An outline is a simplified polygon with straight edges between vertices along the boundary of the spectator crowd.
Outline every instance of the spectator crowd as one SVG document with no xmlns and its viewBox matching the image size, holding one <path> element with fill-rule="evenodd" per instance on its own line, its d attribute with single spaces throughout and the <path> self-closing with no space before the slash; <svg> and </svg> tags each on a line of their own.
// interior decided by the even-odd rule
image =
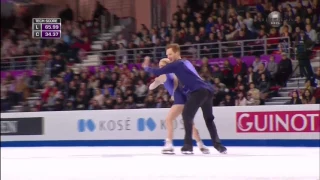
<svg viewBox="0 0 320 180">
<path fill-rule="evenodd" d="M 62 38 L 54 41 L 48 40 L 37 40 L 31 39 L 30 31 L 23 31 L 16 29 L 10 29 L 4 33 L 1 50 L 2 61 L 9 57 L 36 54 L 43 54 L 42 58 L 32 67 L 37 67 L 39 63 L 50 64 L 51 68 L 51 81 L 44 80 L 38 69 L 33 71 L 32 76 L 13 77 L 9 72 L 5 79 L 1 79 L 1 110 L 6 111 L 17 105 L 22 104 L 21 111 L 48 111 L 98 109 L 167 108 L 171 106 L 172 100 L 164 88 L 160 87 L 154 91 L 148 91 L 148 86 L 155 77 L 142 71 L 137 63 L 130 68 L 126 63 L 133 63 L 125 59 L 140 59 L 155 52 L 147 49 L 132 53 L 136 48 L 161 47 L 171 43 L 176 43 L 190 47 L 194 44 L 219 42 L 236 41 L 251 39 L 255 40 L 255 44 L 247 52 L 253 51 L 257 59 L 251 64 L 246 64 L 236 52 L 237 44 L 230 44 L 224 55 L 230 53 L 236 57 L 236 64 L 231 64 L 229 60 L 225 60 L 223 67 L 209 65 L 208 58 L 217 57 L 216 47 L 205 44 L 201 46 L 202 61 L 201 65 L 197 65 L 196 61 L 193 62 L 200 75 L 209 83 L 213 84 L 215 91 L 214 106 L 226 106 L 263 105 L 268 98 L 276 96 L 279 88 L 285 86 L 292 73 L 292 64 L 287 53 L 282 50 L 284 46 L 292 46 L 287 42 L 277 39 L 267 40 L 268 54 L 272 54 L 273 51 L 282 51 L 282 59 L 278 64 L 272 55 L 268 63 L 264 63 L 260 60 L 262 40 L 268 37 L 272 38 L 287 37 L 294 43 L 302 32 L 312 44 L 318 44 L 319 40 L 318 36 L 320 19 L 318 1 L 310 2 L 307 6 L 297 1 L 296 6 L 279 4 L 265 3 L 258 4 L 254 13 L 246 5 L 227 3 L 223 1 L 215 2 L 205 1 L 201 7 L 188 6 L 178 7 L 178 11 L 173 16 L 173 20 L 171 24 L 162 23 L 160 27 L 154 27 L 149 30 L 143 25 L 139 32 L 132 34 L 132 38 L 128 40 L 121 35 L 116 39 L 104 43 L 103 50 L 111 50 L 104 55 L 108 57 L 116 55 L 122 57 L 122 65 L 98 67 L 94 69 L 84 68 L 76 73 L 68 64 L 81 62 L 81 54 L 91 50 L 91 41 L 100 33 L 98 20 L 93 19 L 90 28 L 81 18 L 75 22 L 69 8 L 59 14 L 64 20 Z M 291 93 L 292 99 L 288 104 L 310 104 L 319 103 L 320 68 L 313 77 L 306 81 L 306 87 Z M 269 13 L 275 10 L 279 11 L 286 20 L 282 26 L 278 28 L 271 27 L 265 20 Z M 40 99 L 26 101 L 31 94 L 40 94 Z M 163 51 L 158 51 L 156 58 L 158 59 L 164 56 Z M 101 11 L 98 3 L 95 15 Z M 26 63 L 22 60 L 16 63 Z M 158 66 L 155 60 L 153 66 Z"/>
<path fill-rule="evenodd" d="M 162 86 L 152 91 L 148 91 L 148 85 L 152 82 L 155 77 L 136 67 L 130 69 L 125 65 L 119 66 L 115 65 L 113 69 L 96 67 L 93 71 L 88 68 L 82 69 L 80 73 L 75 73 L 72 69 L 67 67 L 67 71 L 62 71 L 54 78 L 47 82 L 41 82 L 41 77 L 35 70 L 30 77 L 25 75 L 16 79 L 8 74 L 6 79 L 2 80 L 1 91 L 1 107 L 2 111 L 9 110 L 12 105 L 16 105 L 20 102 L 26 102 L 22 104 L 22 111 L 50 111 L 73 110 L 125 109 L 146 108 L 167 108 L 172 105 L 172 101 L 166 90 Z M 236 64 L 233 65 L 226 59 L 223 68 L 216 65 L 210 66 L 206 58 L 203 58 L 202 66 L 195 66 L 199 73 L 206 81 L 214 86 L 215 93 L 214 106 L 232 106 L 263 105 L 266 99 L 277 95 L 277 90 L 276 85 L 281 85 L 285 86 L 287 79 L 292 71 L 292 65 L 290 60 L 283 53 L 283 59 L 277 64 L 272 56 L 269 63 L 265 64 L 257 57 L 252 66 L 248 66 L 239 58 L 236 59 Z M 318 68 L 315 74 L 316 84 L 307 79 L 304 87 L 291 93 L 292 99 L 286 104 L 311 104 L 320 103 L 320 68 Z M 36 100 L 31 104 L 25 101 L 30 94 L 37 92 L 37 89 L 42 89 L 40 92 L 41 96 L 41 100 Z M 155 62 L 152 66 L 158 66 Z"/>
<path fill-rule="evenodd" d="M 244 43 L 244 55 L 259 55 L 263 54 L 264 39 L 269 38 L 274 38 L 267 40 L 267 53 L 271 54 L 275 51 L 285 51 L 294 44 L 289 42 L 294 42 L 299 38 L 300 34 L 304 34 L 310 43 L 319 44 L 320 20 L 320 11 L 318 1 L 311 1 L 307 4 L 297 1 L 295 6 L 289 3 L 279 3 L 275 5 L 267 1 L 259 1 L 255 11 L 253 11 L 247 6 L 241 4 L 240 0 L 238 4 L 228 3 L 224 1 L 205 1 L 201 7 L 188 6 L 178 7 L 178 11 L 173 16 L 172 23 L 168 24 L 162 22 L 160 26 L 156 26 L 149 29 L 143 24 L 139 32 L 132 34 L 132 38 L 125 40 L 121 34 L 117 39 L 113 39 L 104 43 L 103 49 L 113 51 L 121 49 L 119 56 L 124 57 L 122 62 L 138 62 L 145 56 L 150 56 L 156 53 L 156 61 L 163 56 L 163 49 L 159 48 L 172 43 L 177 43 L 183 46 L 182 51 L 186 54 L 194 54 L 194 44 L 205 44 L 200 46 L 202 56 L 211 57 L 219 57 L 219 50 L 217 45 L 209 45 L 204 43 L 213 43 L 222 42 L 226 46 L 222 50 L 222 56 L 225 57 L 229 55 L 239 56 L 241 49 L 239 41 L 244 40 L 251 40 L 251 42 Z M 270 26 L 269 22 L 266 20 L 269 14 L 274 11 L 279 11 L 284 19 L 283 24 L 278 28 Z M 136 48 L 148 48 L 143 50 L 135 51 Z M 153 47 L 158 48 L 155 53 Z M 105 54 L 111 56 L 111 52 Z"/>
<path fill-rule="evenodd" d="M 13 63 L 16 68 L 14 69 L 33 69 L 44 63 L 61 59 L 68 63 L 79 63 L 85 52 L 91 51 L 91 42 L 97 38 L 101 30 L 98 18 L 105 9 L 98 3 L 94 12 L 92 20 L 88 21 L 83 20 L 81 17 L 74 18 L 72 9 L 67 4 L 65 9 L 59 13 L 59 17 L 62 18 L 62 28 L 61 39 L 36 39 L 32 38 L 32 24 L 28 23 L 32 17 L 26 22 L 21 21 L 19 17 L 18 18 L 13 13 L 11 17 L 1 19 L 6 22 L 14 22 L 7 25 L 8 27 L 1 29 L 1 70 L 8 70 Z M 20 57 L 23 56 L 32 56 L 30 60 L 28 57 Z M 20 58 L 10 59 L 13 57 L 18 57 Z M 33 62 L 28 65 L 28 61 Z"/>
</svg>

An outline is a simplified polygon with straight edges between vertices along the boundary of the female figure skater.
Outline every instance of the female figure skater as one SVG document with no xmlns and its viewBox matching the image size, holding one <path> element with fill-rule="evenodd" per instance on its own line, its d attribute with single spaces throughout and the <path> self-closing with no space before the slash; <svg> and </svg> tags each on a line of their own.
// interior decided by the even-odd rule
<svg viewBox="0 0 320 180">
<path fill-rule="evenodd" d="M 165 145 L 162 151 L 163 154 L 174 154 L 174 150 L 172 141 L 173 139 L 173 121 L 180 115 L 181 115 L 186 101 L 186 97 L 183 93 L 178 87 L 177 89 L 178 83 L 178 81 L 176 77 L 172 72 L 171 74 L 167 74 L 159 76 L 155 80 L 151 85 L 150 83 L 149 89 L 152 90 L 156 88 L 160 85 L 163 84 L 166 89 L 173 98 L 174 102 L 166 118 L 167 135 L 167 139 L 166 140 Z M 201 152 L 205 154 L 209 154 L 210 152 L 208 148 L 204 145 L 199 135 L 199 133 L 197 129 L 193 125 L 193 135 Z M 170 62 L 171 61 L 167 58 L 162 58 L 159 63 L 159 67 L 161 68 Z"/>
</svg>

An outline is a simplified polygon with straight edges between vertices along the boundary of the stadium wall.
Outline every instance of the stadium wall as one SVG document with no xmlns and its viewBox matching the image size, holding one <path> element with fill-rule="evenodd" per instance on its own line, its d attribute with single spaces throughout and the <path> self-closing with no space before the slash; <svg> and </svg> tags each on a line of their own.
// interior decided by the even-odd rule
<svg viewBox="0 0 320 180">
<path fill-rule="evenodd" d="M 116 15 L 121 18 L 127 17 L 131 17 L 135 18 L 136 22 L 137 31 L 142 29 L 140 29 L 141 24 L 145 24 L 149 29 L 152 28 L 152 18 L 153 16 L 152 11 L 152 7 L 158 4 L 151 4 L 155 2 L 149 0 L 97 0 L 112 13 Z M 96 1 L 86 0 L 81 0 L 77 1 L 73 0 L 57 0 L 53 1 L 41 0 L 35 0 L 36 3 L 42 4 L 50 6 L 54 6 L 57 10 L 54 12 L 57 16 L 59 12 L 65 8 L 65 4 L 68 4 L 74 12 L 74 16 L 77 17 L 76 12 L 78 12 L 80 16 L 86 20 L 91 20 L 95 6 Z M 186 0 L 171 0 L 167 1 L 166 8 L 167 15 L 162 14 L 162 16 L 166 16 L 166 23 L 170 23 L 172 20 L 172 16 L 177 10 L 177 6 L 183 6 L 186 2 Z M 45 17 L 52 17 L 53 13 L 49 13 L 42 15 Z"/>
<path fill-rule="evenodd" d="M 162 146 L 166 136 L 165 117 L 169 109 L 138 109 L 134 110 L 111 110 L 77 111 L 41 112 L 19 113 L 1 113 L 1 147 L 8 147 L 54 146 Z M 285 105 L 281 106 L 260 106 L 226 107 L 214 107 L 215 121 L 224 144 L 228 146 L 290 146 L 319 147 L 319 135 L 320 130 L 319 105 Z M 210 145 L 209 136 L 200 110 L 195 117 L 195 123 L 205 143 Z M 175 145 L 181 145 L 184 134 L 183 124 L 180 116 L 175 123 Z"/>
</svg>

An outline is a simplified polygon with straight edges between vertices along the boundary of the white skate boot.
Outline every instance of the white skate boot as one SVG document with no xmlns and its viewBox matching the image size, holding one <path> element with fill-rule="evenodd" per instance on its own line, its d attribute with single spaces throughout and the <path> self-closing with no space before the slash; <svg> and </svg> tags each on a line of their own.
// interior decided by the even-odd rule
<svg viewBox="0 0 320 180">
<path fill-rule="evenodd" d="M 171 140 L 166 139 L 164 147 L 162 151 L 162 154 L 175 154 L 174 151 L 174 149 L 173 144 Z"/>
<path fill-rule="evenodd" d="M 200 150 L 203 154 L 210 154 L 210 152 L 209 148 L 204 145 L 202 141 L 198 142 L 197 141 L 197 145 Z"/>
</svg>

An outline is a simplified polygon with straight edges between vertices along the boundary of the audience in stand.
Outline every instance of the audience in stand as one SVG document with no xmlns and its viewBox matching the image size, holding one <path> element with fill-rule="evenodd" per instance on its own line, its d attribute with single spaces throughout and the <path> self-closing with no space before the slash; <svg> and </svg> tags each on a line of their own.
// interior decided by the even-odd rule
<svg viewBox="0 0 320 180">
<path fill-rule="evenodd" d="M 320 66 L 318 69 L 317 67 L 317 72 L 315 73 L 315 77 L 316 83 L 315 81 L 316 87 L 315 91 L 314 96 L 316 99 L 316 103 L 319 104 L 320 104 Z"/>
<path fill-rule="evenodd" d="M 68 63 L 72 63 L 81 62 L 81 53 L 91 51 L 91 41 L 95 39 L 96 36 L 100 34 L 99 22 L 95 18 L 91 21 L 85 21 L 80 17 L 75 20 L 72 9 L 67 4 L 65 9 L 59 13 L 59 17 L 62 18 L 62 38 L 59 40 L 37 39 L 32 39 L 31 24 L 29 23 L 25 23 L 24 28 L 19 28 L 14 24 L 4 26 L 7 28 L 1 30 L 1 71 L 10 69 L 12 64 L 14 64 L 16 69 L 32 69 L 39 68 L 39 63 L 45 63 L 44 61 L 56 60 L 55 59 L 58 55 Z M 34 56 L 31 59 L 22 58 L 14 59 L 13 63 L 11 58 L 16 56 Z M 35 57 L 36 55 L 43 55 L 41 58 Z M 15 17 L 15 13 L 11 15 L 16 19 L 20 17 Z M 3 21 L 8 21 L 11 19 L 3 19 Z M 32 61 L 29 65 L 27 60 Z M 24 23 L 19 21 L 17 22 Z"/>
<path fill-rule="evenodd" d="M 248 105 L 248 101 L 243 92 L 241 91 L 239 92 L 238 92 L 235 102 L 235 106 L 247 106 Z"/>
<path fill-rule="evenodd" d="M 293 91 L 291 95 L 291 99 L 288 103 L 287 101 L 287 104 L 293 104 L 291 105 L 298 104 L 302 104 L 302 101 L 300 97 L 299 96 L 298 91 Z"/>
<path fill-rule="evenodd" d="M 294 42 L 302 33 L 315 44 L 319 43 L 318 34 L 312 27 L 320 27 L 318 20 L 317 13 L 319 10 L 317 2 L 310 2 L 308 5 L 299 3 L 295 6 L 289 5 L 285 3 L 280 4 L 276 7 L 271 3 L 262 1 L 257 12 L 248 11 L 248 6 L 242 5 L 240 1 L 235 4 L 222 1 L 205 1 L 202 7 L 195 8 L 188 3 L 182 7 L 178 6 L 178 11 L 174 14 L 172 23 L 168 24 L 162 22 L 159 27 L 156 26 L 149 29 L 144 25 L 141 25 L 140 32 L 132 34 L 132 38 L 124 43 L 124 48 L 127 52 L 129 61 L 139 62 L 143 56 L 153 56 L 153 49 L 140 51 L 140 52 L 135 51 L 136 48 L 149 48 L 163 46 L 172 43 L 177 43 L 181 45 L 186 45 L 182 49 L 185 55 L 192 57 L 196 56 L 195 47 L 190 44 L 225 42 L 234 40 L 236 41 L 249 39 L 257 41 L 253 44 L 245 44 L 244 51 L 244 55 L 248 55 L 252 53 L 258 56 L 263 54 L 264 38 L 275 38 L 267 40 L 268 53 L 279 50 L 286 52 L 291 45 L 289 42 Z M 264 19 L 275 9 L 282 13 L 283 17 L 288 17 L 289 20 L 285 21 L 283 26 L 276 28 L 271 27 Z M 222 52 L 222 56 L 226 56 L 230 55 L 239 56 L 241 49 L 240 43 L 225 43 Z M 200 51 L 202 56 L 210 58 L 219 56 L 219 50 L 217 45 L 202 45 Z M 159 48 L 160 53 L 155 56 L 156 60 L 164 55 L 160 52 L 165 49 Z M 108 46 L 103 50 L 114 50 L 119 49 Z M 276 39 L 280 37 L 289 37 L 290 41 L 286 39 Z M 118 42 L 123 40 L 110 40 Z M 301 20 L 306 18 L 306 22 Z M 110 58 L 104 58 L 110 60 Z"/>
<path fill-rule="evenodd" d="M 312 93 L 309 89 L 305 89 L 302 95 L 302 104 L 315 104 L 316 100 L 315 102 L 315 98 Z"/>
<path fill-rule="evenodd" d="M 253 100 L 254 101 L 252 105 L 260 105 L 260 101 L 261 97 L 259 96 L 261 96 L 260 91 L 259 89 L 255 88 L 255 84 L 254 83 L 250 83 L 249 86 L 248 96 L 249 94 L 250 96 Z"/>
<path fill-rule="evenodd" d="M 282 53 L 281 61 L 280 61 L 277 69 L 278 69 L 276 73 L 275 74 L 275 78 L 277 82 L 280 86 L 286 86 L 286 83 L 293 71 L 293 68 L 291 60 L 288 58 L 286 53 Z"/>
</svg>

